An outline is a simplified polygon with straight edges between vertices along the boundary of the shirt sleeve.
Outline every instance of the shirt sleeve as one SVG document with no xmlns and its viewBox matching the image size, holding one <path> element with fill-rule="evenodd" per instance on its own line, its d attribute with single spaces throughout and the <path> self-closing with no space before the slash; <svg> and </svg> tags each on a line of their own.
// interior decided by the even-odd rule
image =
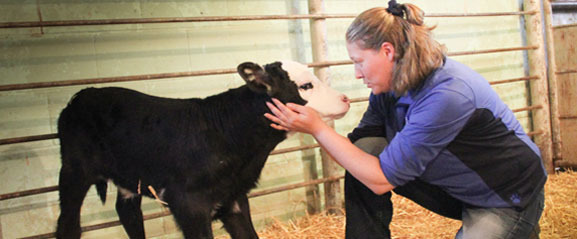
<svg viewBox="0 0 577 239">
<path fill-rule="evenodd" d="M 466 124 L 468 120 L 475 110 L 472 91 L 468 94 L 445 88 L 433 91 L 417 101 L 408 110 L 404 128 L 399 132 L 395 136 L 386 149 L 380 155 L 381 168 L 389 182 L 394 186 L 399 186 L 420 176 L 426 170 L 427 164 L 438 156 L 441 151 L 447 147 L 449 143 L 453 141 Z"/>
</svg>

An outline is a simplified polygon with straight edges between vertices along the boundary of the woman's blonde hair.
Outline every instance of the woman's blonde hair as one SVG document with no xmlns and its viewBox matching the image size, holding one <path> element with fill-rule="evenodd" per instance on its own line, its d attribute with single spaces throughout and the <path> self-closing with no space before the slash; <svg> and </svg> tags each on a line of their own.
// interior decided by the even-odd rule
<svg viewBox="0 0 577 239">
<path fill-rule="evenodd" d="M 424 23 L 424 12 L 419 8 L 412 4 L 398 4 L 400 14 L 398 13 L 394 15 L 387 11 L 387 8 L 378 7 L 367 10 L 357 16 L 346 32 L 346 39 L 348 43 L 358 42 L 359 46 L 364 49 L 369 49 L 380 50 L 381 46 L 384 42 L 389 42 L 395 47 L 395 65 L 393 72 L 391 89 L 399 96 L 404 95 L 407 91 L 421 86 L 426 77 L 436 69 L 442 66 L 446 51 L 445 47 L 433 39 L 431 31 L 436 27 L 427 27 Z"/>
</svg>

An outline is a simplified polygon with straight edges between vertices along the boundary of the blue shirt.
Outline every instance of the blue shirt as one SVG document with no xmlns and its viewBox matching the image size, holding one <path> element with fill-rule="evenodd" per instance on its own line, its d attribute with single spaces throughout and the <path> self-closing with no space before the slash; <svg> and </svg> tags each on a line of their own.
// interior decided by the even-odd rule
<svg viewBox="0 0 577 239">
<path fill-rule="evenodd" d="M 389 182 L 394 186 L 399 186 L 417 178 L 440 187 L 454 197 L 468 204 L 481 207 L 524 207 L 542 189 L 547 177 L 538 148 L 526 134 L 512 112 L 482 76 L 463 64 L 447 58 L 442 67 L 434 71 L 418 89 L 410 91 L 402 97 L 396 97 L 392 92 L 370 96 L 368 109 L 363 116 L 358 128 L 380 126 L 384 129 L 389 144 L 380 155 L 381 168 Z"/>
</svg>

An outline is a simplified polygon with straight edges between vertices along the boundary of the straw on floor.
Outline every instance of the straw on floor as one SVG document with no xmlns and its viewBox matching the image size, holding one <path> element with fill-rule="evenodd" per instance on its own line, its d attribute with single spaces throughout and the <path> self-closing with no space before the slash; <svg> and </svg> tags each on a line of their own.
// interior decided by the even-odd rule
<svg viewBox="0 0 577 239">
<path fill-rule="evenodd" d="M 546 200 L 544 212 L 540 222 L 541 232 L 540 237 L 544 239 L 577 238 L 577 172 L 564 172 L 550 176 L 545 188 Z M 442 217 L 428 211 L 408 200 L 393 194 L 393 202 L 396 208 L 391 226 L 392 237 L 397 239 L 414 238 L 453 238 L 460 226 L 460 222 Z M 294 221 L 282 222 L 273 219 L 274 223 L 258 233 L 261 239 L 331 239 L 344 238 L 345 221 L 343 216 L 331 215 L 322 212 L 321 214 L 305 216 Z"/>
</svg>

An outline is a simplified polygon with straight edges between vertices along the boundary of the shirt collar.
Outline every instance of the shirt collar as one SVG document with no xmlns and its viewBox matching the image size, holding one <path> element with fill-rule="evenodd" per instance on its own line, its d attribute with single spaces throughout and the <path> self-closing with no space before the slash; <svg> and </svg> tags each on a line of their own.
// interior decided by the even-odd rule
<svg viewBox="0 0 577 239">
<path fill-rule="evenodd" d="M 404 96 L 402 96 L 398 99 L 396 104 L 402 104 L 409 105 L 413 103 L 414 101 L 413 97 L 413 93 L 412 91 L 408 91 Z"/>
<path fill-rule="evenodd" d="M 435 76 L 437 75 L 436 73 L 444 67 L 447 61 L 447 57 L 444 57 L 442 66 L 436 69 L 431 73 L 426 78 L 421 86 L 414 89 L 409 90 L 406 94 L 398 98 L 397 104 L 405 104 L 409 105 L 411 104 L 423 96 L 424 93 L 428 91 L 427 89 L 429 89 L 435 85 L 435 80 L 436 82 Z"/>
</svg>

